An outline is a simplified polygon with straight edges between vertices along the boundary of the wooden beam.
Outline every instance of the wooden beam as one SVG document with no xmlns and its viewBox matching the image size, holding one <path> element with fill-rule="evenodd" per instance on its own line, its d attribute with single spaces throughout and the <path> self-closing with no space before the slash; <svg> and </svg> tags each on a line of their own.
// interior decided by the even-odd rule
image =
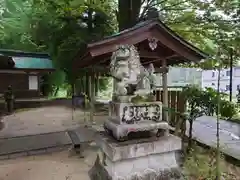
<svg viewBox="0 0 240 180">
<path fill-rule="evenodd" d="M 162 73 L 162 79 L 163 95 L 163 106 L 167 108 L 168 108 L 168 86 L 167 88 L 168 82 L 167 77 L 167 73 L 165 72 L 166 73 Z M 163 111 L 164 121 L 166 121 L 168 122 L 168 114 L 166 110 L 164 113 Z M 167 68 L 167 64 L 166 60 L 163 60 L 162 62 L 162 66 L 163 68 Z"/>
<path fill-rule="evenodd" d="M 158 67 L 160 68 L 155 68 L 155 74 L 158 73 L 168 73 L 169 69 L 168 67 Z"/>
<path fill-rule="evenodd" d="M 154 62 L 155 59 L 159 59 L 160 57 L 161 59 L 161 56 L 157 56 L 155 52 L 155 55 L 151 55 L 151 53 L 144 53 L 140 52 L 140 58 L 143 58 L 154 59 L 154 60 L 151 60 L 151 62 Z M 111 59 L 111 55 L 107 57 L 106 57 L 101 60 L 97 61 L 98 62 L 94 64 L 96 65 L 97 64 L 102 64 L 107 63 L 105 62 Z M 101 59 L 100 57 L 99 59 Z"/>
<path fill-rule="evenodd" d="M 159 57 L 153 60 L 148 61 L 141 63 L 144 65 L 159 61 L 162 61 L 163 59 L 167 59 L 165 60 L 169 59 L 170 61 L 171 58 L 175 58 L 180 56 L 175 54 L 173 55 L 172 55 L 165 57 Z"/>
<path fill-rule="evenodd" d="M 139 56 L 142 58 L 156 59 L 161 57 L 158 53 L 153 51 L 151 52 L 145 50 L 143 51 L 144 50 L 139 50 Z"/>
<path fill-rule="evenodd" d="M 98 66 L 95 66 L 91 67 L 84 68 L 87 69 L 88 73 L 94 74 L 93 73 L 105 74 L 107 76 L 111 76 L 110 73 L 110 67 L 108 66 L 109 67 Z M 162 73 L 166 72 L 167 74 L 168 70 L 168 67 L 164 68 L 165 67 L 155 67 L 155 72 L 158 73 Z"/>
<path fill-rule="evenodd" d="M 93 124 L 94 122 L 94 113 L 95 109 L 94 105 L 95 99 L 95 86 L 94 75 L 91 75 L 89 78 L 89 83 L 90 99 L 90 123 Z"/>
<path fill-rule="evenodd" d="M 142 55 L 139 57 L 144 59 L 145 58 L 153 59 L 151 60 L 141 61 L 142 65 L 145 65 L 159 61 L 161 61 L 163 59 L 169 59 L 178 57 L 180 56 L 176 54 L 167 56 L 158 56 L 152 55 L 154 56 L 147 56 L 147 53 L 146 55 L 145 53 L 146 56 L 142 56 Z M 99 62 L 94 64 L 96 65 L 102 64 L 111 58 L 111 56 L 110 57 L 106 57 L 101 61 L 97 61 Z"/>
</svg>

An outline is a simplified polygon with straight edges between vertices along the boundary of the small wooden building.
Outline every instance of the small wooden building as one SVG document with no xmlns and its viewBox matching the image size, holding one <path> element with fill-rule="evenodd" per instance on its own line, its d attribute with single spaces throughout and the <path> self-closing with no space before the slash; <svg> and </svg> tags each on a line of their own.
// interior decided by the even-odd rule
<svg viewBox="0 0 240 180">
<path fill-rule="evenodd" d="M 200 60 L 208 58 L 208 55 L 188 42 L 178 35 L 158 19 L 152 19 L 139 23 L 131 28 L 122 31 L 116 34 L 93 43 L 88 44 L 85 51 L 86 53 L 82 56 L 77 56 L 73 64 L 73 70 L 78 71 L 83 68 L 86 69 L 86 76 L 91 76 L 89 85 L 90 85 L 89 89 L 93 91 L 90 96 L 92 108 L 94 109 L 94 89 L 95 87 L 92 82 L 96 76 L 102 73 L 107 75 L 109 68 L 112 52 L 117 51 L 117 45 L 122 45 L 126 44 L 135 46 L 139 52 L 141 62 L 144 66 L 148 66 L 152 62 L 157 72 L 162 74 L 162 91 L 157 91 L 157 100 L 162 101 L 164 106 L 179 107 L 175 110 L 184 111 L 183 107 L 179 104 L 182 100 L 171 95 L 177 95 L 177 93 L 171 94 L 168 92 L 167 81 L 168 66 L 175 65 L 182 63 L 188 63 L 192 62 L 196 63 L 200 62 Z M 93 109 L 92 111 L 90 120 L 93 120 Z M 167 121 L 168 116 L 165 116 Z M 171 98 L 174 101 L 170 101 Z"/>
<path fill-rule="evenodd" d="M 31 53 L 19 51 L 7 50 L 0 50 L 0 94 L 2 95 L 6 90 L 9 85 L 11 85 L 14 92 L 16 98 L 37 98 L 41 96 L 41 92 L 40 88 L 41 78 L 44 74 L 54 71 L 53 64 L 48 54 L 38 53 Z"/>
</svg>

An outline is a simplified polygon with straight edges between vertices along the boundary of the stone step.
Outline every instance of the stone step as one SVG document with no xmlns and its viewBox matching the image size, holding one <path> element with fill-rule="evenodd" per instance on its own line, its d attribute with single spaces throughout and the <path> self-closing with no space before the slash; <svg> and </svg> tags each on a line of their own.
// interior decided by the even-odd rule
<svg viewBox="0 0 240 180">
<path fill-rule="evenodd" d="M 53 133 L 49 133 L 36 135 L 22 136 L 23 137 L 8 138 L 0 139 L 0 159 L 12 158 L 17 157 L 28 155 L 40 154 L 42 153 L 49 152 L 60 149 L 64 147 L 68 147 L 71 145 L 71 141 L 69 137 L 66 132 L 55 132 Z"/>
</svg>

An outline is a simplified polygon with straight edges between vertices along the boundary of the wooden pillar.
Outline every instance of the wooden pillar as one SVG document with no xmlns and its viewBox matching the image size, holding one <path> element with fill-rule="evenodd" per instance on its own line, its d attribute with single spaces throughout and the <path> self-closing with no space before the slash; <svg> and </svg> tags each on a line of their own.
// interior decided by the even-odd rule
<svg viewBox="0 0 240 180">
<path fill-rule="evenodd" d="M 162 78 L 163 94 L 163 107 L 164 107 L 168 108 L 168 88 L 167 75 L 167 71 L 164 71 L 162 74 Z M 164 119 L 162 120 L 169 122 L 168 119 L 168 112 L 165 111 L 163 114 Z M 167 65 L 166 60 L 165 58 L 162 62 L 162 67 L 165 69 L 167 69 Z"/>
<path fill-rule="evenodd" d="M 84 99 L 85 97 L 84 102 L 85 102 L 84 105 L 84 123 L 86 127 L 88 123 L 88 117 L 86 117 L 86 109 L 85 109 L 87 106 L 87 99 L 86 94 L 87 96 L 86 90 L 87 92 L 87 84 L 86 80 L 87 78 L 86 77 L 87 75 L 86 72 L 82 78 L 84 79 L 82 79 L 83 81 L 83 87 Z"/>
<path fill-rule="evenodd" d="M 85 92 L 84 85 L 85 87 L 84 81 L 84 77 L 81 77 L 80 82 L 80 93 L 85 93 L 84 90 Z"/>
<path fill-rule="evenodd" d="M 95 107 L 94 109 L 95 97 L 95 81 L 94 74 L 91 74 L 90 78 L 89 79 L 89 87 L 90 99 L 89 97 L 90 101 L 90 123 L 93 124 L 94 122 L 94 111 Z"/>
<path fill-rule="evenodd" d="M 95 85 L 96 89 L 95 92 L 95 96 L 99 95 L 98 94 L 99 88 L 99 83 L 100 85 L 99 81 L 99 77 L 100 73 L 97 73 L 96 76 L 96 87 Z"/>
<path fill-rule="evenodd" d="M 82 81 L 82 86 L 83 84 L 82 91 L 85 95 L 86 93 L 86 88 L 87 90 L 86 85 L 86 74 L 81 78 L 83 78 Z"/>
<path fill-rule="evenodd" d="M 75 85 L 76 83 L 75 87 L 76 85 L 76 94 L 79 95 L 82 91 L 82 77 L 77 79 Z"/>
</svg>

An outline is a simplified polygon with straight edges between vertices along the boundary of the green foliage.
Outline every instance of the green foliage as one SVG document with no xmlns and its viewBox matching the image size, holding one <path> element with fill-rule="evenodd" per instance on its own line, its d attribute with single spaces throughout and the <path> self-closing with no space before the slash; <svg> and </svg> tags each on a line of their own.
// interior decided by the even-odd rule
<svg viewBox="0 0 240 180">
<path fill-rule="evenodd" d="M 219 114 L 223 117 L 232 118 L 236 113 L 237 112 L 236 107 L 233 103 L 226 101 L 225 98 L 226 94 L 222 93 L 218 94 L 219 93 L 215 90 L 211 88 L 207 88 L 204 90 L 197 86 L 187 86 L 182 92 L 189 105 L 187 114 L 186 115 L 185 119 L 188 120 L 189 124 L 188 141 L 188 147 L 187 151 L 189 152 L 191 150 L 192 146 L 192 139 L 193 123 L 196 118 L 205 114 L 211 116 L 217 115 Z M 220 112 L 218 112 L 218 104 L 220 98 Z"/>
<path fill-rule="evenodd" d="M 55 1 L 51 0 L 26 0 L 22 1 L 12 0 L 1 0 L 0 29 L 0 48 L 11 49 L 17 49 L 25 51 L 44 52 L 48 52 L 51 56 L 57 69 L 66 74 L 64 82 L 60 84 L 68 83 L 71 84 L 76 80 L 76 74 L 72 74 L 72 62 L 78 52 L 78 58 L 84 53 L 87 42 L 98 40 L 105 36 L 113 34 L 117 28 L 124 29 L 133 26 L 138 22 L 146 19 L 147 13 L 153 10 L 153 7 L 160 12 L 160 19 L 168 25 L 181 36 L 212 56 L 216 55 L 217 49 L 221 47 L 222 63 L 224 66 L 228 66 L 230 51 L 233 55 L 234 63 L 237 63 L 239 57 L 239 39 L 240 35 L 239 6 L 235 0 L 226 1 L 222 0 L 212 2 L 208 1 L 190 0 L 186 2 L 186 0 L 136 0 L 132 1 L 128 0 L 118 0 L 118 4 L 114 1 L 107 0 L 103 1 L 98 1 L 94 0 L 90 1 L 64 0 Z M 209 60 L 196 65 L 208 69 L 214 67 L 217 62 L 217 58 L 212 58 Z M 53 77 L 59 82 L 57 75 L 52 75 L 50 82 L 55 81 Z M 63 76 L 60 76 L 61 81 Z"/>
<path fill-rule="evenodd" d="M 197 106 L 201 104 L 202 100 L 203 99 L 201 99 L 203 95 L 203 91 L 201 91 L 201 90 L 198 86 L 192 85 L 194 86 L 188 86 L 182 91 L 182 95 L 185 97 L 189 104 L 194 105 L 192 106 Z"/>
<path fill-rule="evenodd" d="M 215 56 L 220 48 L 220 54 L 224 57 L 221 61 L 222 66 L 229 66 L 229 59 L 231 48 L 233 51 L 233 58 L 235 65 L 239 61 L 240 53 L 239 49 L 240 41 L 240 20 L 239 5 L 238 1 L 234 0 L 205 1 L 195 0 L 147 0 L 149 1 L 141 0 L 136 0 L 132 1 L 128 0 L 118 0 L 119 7 L 117 12 L 119 25 L 119 29 L 129 28 L 138 22 L 147 19 L 147 13 L 153 10 L 157 10 L 160 15 L 160 19 L 168 25 L 181 36 L 202 50 L 210 55 L 210 57 L 207 61 L 191 65 L 189 66 L 200 67 L 206 69 L 212 69 L 216 64 L 218 59 Z"/>
<path fill-rule="evenodd" d="M 220 113 L 222 117 L 228 118 L 230 119 L 237 114 L 237 111 L 236 104 L 232 102 L 226 100 L 222 100 L 220 103 Z"/>
<path fill-rule="evenodd" d="M 216 114 L 217 112 L 218 93 L 215 89 L 211 88 L 205 88 L 205 90 L 203 90 L 202 103 L 202 105 L 201 105 L 204 110 L 205 108 L 205 113 L 208 115 L 212 116 Z M 220 99 L 220 101 L 226 100 L 225 99 L 227 95 L 228 94 L 223 93 L 219 93 Z"/>
<path fill-rule="evenodd" d="M 47 89 L 59 89 L 58 86 L 66 86 L 65 83 L 72 84 L 75 82 L 77 76 L 83 76 L 72 72 L 72 62 L 78 52 L 78 58 L 82 55 L 88 42 L 100 39 L 113 33 L 115 28 L 116 23 L 114 18 L 112 18 L 114 12 L 110 1 L 98 1 L 97 3 L 93 1 L 80 1 L 72 0 L 68 1 L 64 0 L 55 1 L 49 0 L 27 0 L 23 1 L 5 0 L 2 7 L 3 12 L 1 16 L 0 32 L 1 36 L 0 41 L 0 48 L 9 49 L 18 49 L 23 51 L 48 52 L 53 60 L 57 70 L 45 80 L 50 84 Z M 105 86 L 106 80 L 99 84 Z"/>
<path fill-rule="evenodd" d="M 217 114 L 217 112 L 218 93 L 215 89 L 211 88 L 207 88 L 203 89 L 197 86 L 187 86 L 182 92 L 189 104 L 190 112 L 192 107 L 194 107 L 194 109 L 199 109 L 203 111 L 206 115 L 213 116 Z M 236 104 L 227 100 L 226 101 L 227 94 L 223 93 L 219 93 L 220 99 L 220 110 L 219 114 L 223 117 L 228 118 L 232 118 L 237 113 L 237 109 Z"/>
</svg>

